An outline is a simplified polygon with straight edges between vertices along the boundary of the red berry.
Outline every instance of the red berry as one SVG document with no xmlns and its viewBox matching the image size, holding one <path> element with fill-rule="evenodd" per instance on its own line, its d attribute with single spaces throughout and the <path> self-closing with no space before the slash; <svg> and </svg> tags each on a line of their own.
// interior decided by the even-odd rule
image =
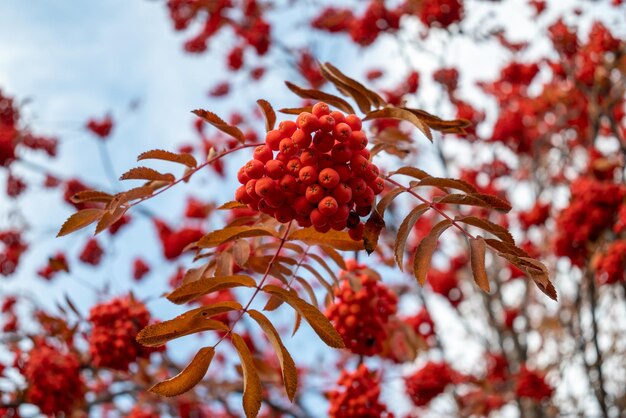
<svg viewBox="0 0 626 418">
<path fill-rule="evenodd" d="M 325 132 L 332 132 L 335 126 L 335 120 L 329 115 L 325 115 L 319 118 L 320 124 L 320 129 Z"/>
<path fill-rule="evenodd" d="M 245 172 L 249 178 L 253 179 L 257 179 L 261 178 L 264 174 L 265 170 L 264 165 L 261 161 L 257 160 L 250 160 L 245 166 Z"/>
<path fill-rule="evenodd" d="M 335 170 L 331 168 L 325 168 L 319 173 L 318 180 L 320 184 L 327 189 L 332 189 L 338 185 L 340 180 L 339 174 Z"/>
<path fill-rule="evenodd" d="M 356 115 L 354 114 L 350 114 L 345 116 L 345 123 L 347 123 L 353 132 L 354 131 L 360 131 L 362 128 L 362 122 L 360 118 Z"/>
<path fill-rule="evenodd" d="M 275 216 L 278 221 L 282 223 L 286 223 L 294 219 L 295 214 L 292 208 L 288 206 L 283 206 L 279 208 L 275 211 Z"/>
<path fill-rule="evenodd" d="M 290 174 L 286 174 L 279 180 L 278 184 L 283 191 L 286 192 L 291 192 L 289 193 L 295 192 L 298 187 L 298 182 L 295 177 Z"/>
<path fill-rule="evenodd" d="M 324 190 L 320 185 L 316 184 L 309 185 L 306 191 L 306 199 L 310 202 L 316 204 L 323 198 L 325 194 Z"/>
<path fill-rule="evenodd" d="M 273 158 L 273 153 L 271 149 L 267 146 L 263 145 L 256 147 L 254 151 L 253 158 L 262 162 L 263 163 L 265 163 Z"/>
<path fill-rule="evenodd" d="M 314 115 L 308 112 L 302 112 L 298 117 L 296 122 L 299 128 L 307 132 L 313 132 L 319 129 L 320 125 L 319 119 Z"/>
<path fill-rule="evenodd" d="M 241 203 L 245 204 L 249 204 L 252 200 L 248 194 L 245 186 L 241 186 L 236 190 L 235 195 L 235 200 Z"/>
<path fill-rule="evenodd" d="M 318 209 L 323 215 L 327 216 L 331 216 L 335 214 L 338 210 L 338 205 L 336 200 L 332 196 L 327 196 L 322 199 L 318 204 Z"/>
<path fill-rule="evenodd" d="M 368 164 L 368 165 L 365 171 L 365 175 L 364 179 L 369 183 L 373 182 L 379 176 L 380 172 L 378 168 L 375 164 Z"/>
<path fill-rule="evenodd" d="M 349 229 L 348 233 L 350 237 L 351 238 L 355 241 L 361 241 L 363 238 L 364 223 L 359 223 L 355 228 L 351 229 Z"/>
<path fill-rule="evenodd" d="M 338 204 L 345 204 L 349 203 L 352 199 L 352 189 L 348 185 L 344 183 L 340 183 L 339 185 L 332 190 L 332 195 L 336 200 Z"/>
<path fill-rule="evenodd" d="M 282 153 L 287 156 L 292 156 L 296 154 L 298 150 L 298 148 L 291 138 L 284 138 L 280 143 L 279 148 L 281 153 Z"/>
<path fill-rule="evenodd" d="M 265 199 L 261 199 L 258 204 L 258 210 L 261 212 L 271 216 L 275 216 L 274 215 L 276 209 L 270 206 Z"/>
<path fill-rule="evenodd" d="M 326 215 L 322 214 L 322 212 L 321 211 L 317 209 L 313 209 L 310 213 L 310 220 L 313 226 L 320 227 L 327 225 L 328 223 L 328 219 Z"/>
<path fill-rule="evenodd" d="M 298 176 L 300 170 L 301 170 L 302 166 L 301 161 L 297 158 L 292 158 L 294 159 L 289 160 L 286 166 L 286 171 L 291 174 L 295 176 Z"/>
<path fill-rule="evenodd" d="M 309 216 L 306 216 L 296 215 L 295 218 L 299 226 L 304 228 L 309 227 L 313 224 L 311 222 Z"/>
<path fill-rule="evenodd" d="M 377 195 L 383 192 L 385 184 L 383 179 L 379 177 L 377 177 L 373 182 L 369 183 L 369 185 L 372 189 L 373 190 L 375 195 Z"/>
<path fill-rule="evenodd" d="M 245 170 L 245 166 L 244 166 L 240 168 L 237 174 L 237 177 L 239 182 L 244 185 L 250 180 L 249 176 L 246 174 Z"/>
<path fill-rule="evenodd" d="M 344 143 L 338 143 L 333 146 L 331 153 L 333 160 L 338 163 L 345 163 L 351 160 L 352 155 L 352 151 L 348 145 Z"/>
<path fill-rule="evenodd" d="M 329 223 L 325 224 L 327 225 L 321 226 L 315 226 L 314 224 L 314 227 L 317 232 L 324 233 L 330 231 L 331 227 Z"/>
<path fill-rule="evenodd" d="M 284 121 L 282 121 L 279 125 L 278 130 L 282 133 L 283 137 L 290 137 L 295 132 L 297 128 L 297 124 L 295 122 L 288 120 Z"/>
<path fill-rule="evenodd" d="M 279 189 L 276 189 L 263 199 L 268 205 L 269 206 L 273 208 L 279 208 L 286 204 L 286 197 L 284 193 Z"/>
<path fill-rule="evenodd" d="M 375 197 L 373 190 L 368 186 L 365 191 L 365 192 L 358 196 L 354 199 L 356 205 L 359 206 L 365 206 L 363 207 L 371 206 L 374 201 Z"/>
<path fill-rule="evenodd" d="M 295 201 L 293 205 L 294 211 L 295 211 L 297 215 L 304 216 L 308 216 L 311 212 L 314 207 L 314 206 L 309 203 L 305 196 L 299 196 Z"/>
<path fill-rule="evenodd" d="M 298 129 L 292 134 L 291 138 L 296 145 L 297 145 L 299 149 L 304 149 L 310 146 L 312 139 L 312 137 L 310 133 L 303 131 L 305 130 Z"/>
<path fill-rule="evenodd" d="M 313 166 L 306 166 L 301 169 L 299 173 L 299 178 L 302 183 L 306 185 L 308 185 L 312 184 L 316 182 L 318 178 L 318 174 L 317 169 Z"/>
<path fill-rule="evenodd" d="M 318 158 L 318 167 L 320 170 L 333 167 L 335 164 L 330 154 L 321 154 Z"/>
<path fill-rule="evenodd" d="M 291 157 L 281 152 L 280 152 L 276 155 L 275 159 L 285 164 L 291 159 Z"/>
<path fill-rule="evenodd" d="M 333 131 L 334 136 L 338 141 L 343 142 L 347 141 L 350 137 L 352 133 L 352 130 L 348 124 L 344 123 L 337 123 L 334 128 Z"/>
<path fill-rule="evenodd" d="M 276 160 L 269 160 L 265 165 L 265 171 L 268 177 L 272 179 L 278 179 L 282 178 L 285 173 L 285 165 L 282 161 Z"/>
<path fill-rule="evenodd" d="M 351 211 L 349 214 L 347 221 L 347 227 L 350 229 L 357 227 L 360 222 L 360 218 L 358 214 L 355 212 Z"/>
<path fill-rule="evenodd" d="M 353 198 L 362 194 L 366 191 L 367 185 L 365 181 L 362 178 L 358 177 L 353 177 L 348 181 L 348 185 L 351 187 Z"/>
<path fill-rule="evenodd" d="M 356 206 L 355 210 L 358 215 L 362 217 L 369 215 L 369 214 L 371 211 L 371 206 Z"/>
<path fill-rule="evenodd" d="M 335 121 L 335 123 L 336 125 L 344 122 L 345 121 L 345 117 L 343 113 L 339 111 L 332 111 L 331 113 L 330 111 L 330 116 L 332 116 Z"/>
<path fill-rule="evenodd" d="M 333 146 L 334 146 L 335 140 L 330 133 L 323 132 L 319 132 L 314 135 L 313 141 L 313 145 L 316 150 L 322 153 L 330 152 Z"/>
<path fill-rule="evenodd" d="M 266 135 L 266 145 L 273 151 L 278 151 L 280 142 L 284 137 L 284 135 L 278 130 L 270 130 Z"/>
<path fill-rule="evenodd" d="M 311 148 L 308 148 L 303 150 L 300 156 L 300 160 L 303 166 L 313 166 L 317 165 L 318 159 L 318 154 L 316 150 Z"/>
<path fill-rule="evenodd" d="M 368 160 L 361 155 L 357 154 L 352 157 L 350 161 L 350 165 L 353 172 L 356 176 L 360 177 L 364 177 L 369 164 Z"/>
<path fill-rule="evenodd" d="M 347 226 L 347 222 L 350 212 L 349 206 L 345 204 L 340 204 L 337 211 L 333 216 L 333 219 L 335 219 L 338 221 L 342 221 L 344 224 L 343 229 Z"/>
<path fill-rule="evenodd" d="M 319 102 L 314 105 L 312 109 L 312 113 L 317 117 L 319 118 L 330 113 L 330 109 L 328 105 L 323 102 Z"/>
<path fill-rule="evenodd" d="M 348 166 L 343 164 L 341 165 L 336 164 L 332 167 L 339 175 L 341 183 L 342 182 L 347 182 L 352 176 L 352 172 Z"/>
<path fill-rule="evenodd" d="M 265 198 L 276 191 L 278 188 L 277 184 L 271 178 L 265 177 L 258 180 L 255 185 L 255 193 L 259 196 Z"/>
<path fill-rule="evenodd" d="M 367 137 L 363 131 L 353 131 L 349 139 L 348 140 L 348 144 L 352 150 L 359 151 L 365 149 L 368 144 Z"/>
<path fill-rule="evenodd" d="M 252 179 L 247 182 L 245 186 L 247 194 L 252 198 L 254 199 L 258 199 L 260 197 L 256 194 L 255 189 L 257 180 L 256 179 Z"/>
</svg>

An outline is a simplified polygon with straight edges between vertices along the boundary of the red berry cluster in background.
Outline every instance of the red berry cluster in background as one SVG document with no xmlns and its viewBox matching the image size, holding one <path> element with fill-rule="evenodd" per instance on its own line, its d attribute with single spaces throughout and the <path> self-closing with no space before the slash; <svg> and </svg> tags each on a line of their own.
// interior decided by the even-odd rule
<svg viewBox="0 0 626 418">
<path fill-rule="evenodd" d="M 65 352 L 44 343 L 38 344 L 30 351 L 23 367 L 23 374 L 28 383 L 26 397 L 29 402 L 39 407 L 41 413 L 54 416 L 70 412 L 83 395 L 84 385 L 80 373 L 80 363 L 74 352 Z"/>
<path fill-rule="evenodd" d="M 555 242 L 555 251 L 558 256 L 565 256 L 570 258 L 572 263 L 579 266 L 583 265 L 588 254 L 588 244 L 594 242 L 605 230 L 613 228 L 620 207 L 626 197 L 626 186 L 609 182 L 603 182 L 588 178 L 580 178 L 571 184 L 571 200 L 569 206 L 562 211 L 556 219 L 557 227 L 557 234 Z"/>
<path fill-rule="evenodd" d="M 626 241 L 620 240 L 611 243 L 603 254 L 594 262 L 596 271 L 596 279 L 599 284 L 613 284 L 624 281 L 624 273 L 626 269 Z"/>
<path fill-rule="evenodd" d="M 361 119 L 354 114 L 346 115 L 339 111 L 331 111 L 326 103 L 320 102 L 313 105 L 312 112 L 301 112 L 296 121 L 282 121 L 278 128 L 267 132 L 265 144 L 254 149 L 254 158 L 241 167 L 238 173 L 238 180 L 242 184 L 235 193 L 236 200 L 273 217 L 283 224 L 295 219 L 301 227 L 313 226 L 318 232 L 328 232 L 331 228 L 338 231 L 348 228 L 350 236 L 355 240 L 361 240 L 364 226 L 360 218 L 369 214 L 376 195 L 384 191 L 384 181 L 379 175 L 379 168 L 369 161 L 370 154 L 366 147 L 368 143 L 367 136 L 361 129 Z"/>
<path fill-rule="evenodd" d="M 375 355 L 381 352 L 388 333 L 387 328 L 390 316 L 396 314 L 398 297 L 379 281 L 367 270 L 365 265 L 360 265 L 354 262 L 348 262 L 348 271 L 342 271 L 340 275 L 341 285 L 335 289 L 335 302 L 327 308 L 326 315 L 334 324 L 336 329 L 342 337 L 347 348 L 354 353 L 364 355 Z"/>
<path fill-rule="evenodd" d="M 101 139 L 106 139 L 111 133 L 114 125 L 112 117 L 110 115 L 106 115 L 105 117 L 99 120 L 97 119 L 89 119 L 85 127 L 92 133 Z"/>
<path fill-rule="evenodd" d="M 554 391 L 554 390 L 550 385 L 546 383 L 545 378 L 541 373 L 529 369 L 524 365 L 523 365 L 517 375 L 517 379 L 516 383 L 515 392 L 517 396 L 533 399 L 533 400 L 540 401 L 551 397 Z"/>
<path fill-rule="evenodd" d="M 380 389 L 378 376 L 367 368 L 363 363 L 354 372 L 350 373 L 344 370 L 342 371 L 337 383 L 341 388 L 329 391 L 327 395 L 330 403 L 329 414 L 329 418 L 393 418 L 393 414 L 387 411 L 385 404 L 380 403 L 379 398 L 381 389 Z"/>
<path fill-rule="evenodd" d="M 427 405 L 430 401 L 444 392 L 447 386 L 453 382 L 453 378 L 454 372 L 446 363 L 429 361 L 421 368 L 411 375 L 405 378 L 405 384 L 407 393 L 414 404 L 421 407 Z"/>
<path fill-rule="evenodd" d="M 80 253 L 79 258 L 82 262 L 95 266 L 99 265 L 101 261 L 104 254 L 104 251 L 98 242 L 95 238 L 90 238 L 87 242 Z"/>
<path fill-rule="evenodd" d="M 172 230 L 166 223 L 158 219 L 154 219 L 154 224 L 157 230 L 159 238 L 161 242 L 163 250 L 163 254 L 167 260 L 171 260 L 180 256 L 188 245 L 200 239 L 204 234 L 200 229 L 189 227 L 184 227 L 177 231 Z"/>
<path fill-rule="evenodd" d="M 435 26 L 445 28 L 461 20 L 463 13 L 463 4 L 462 0 L 426 0 L 419 3 L 419 18 L 426 26 L 430 27 Z"/>
<path fill-rule="evenodd" d="M 27 245 L 22 241 L 20 232 L 12 230 L 8 230 L 6 231 L 0 231 L 0 243 L 2 243 L 4 248 L 0 252 L 0 275 L 4 276 L 8 276 L 14 273 L 19 263 L 21 255 L 28 249 Z"/>
<path fill-rule="evenodd" d="M 135 338 L 139 331 L 148 325 L 150 321 L 150 315 L 144 304 L 128 296 L 116 298 L 108 302 L 99 304 L 92 308 L 88 319 L 92 326 L 92 331 L 89 337 L 89 349 L 93 363 L 97 367 L 104 367 L 127 372 L 130 364 L 138 358 L 147 358 L 156 349 L 143 346 L 136 342 Z"/>
</svg>

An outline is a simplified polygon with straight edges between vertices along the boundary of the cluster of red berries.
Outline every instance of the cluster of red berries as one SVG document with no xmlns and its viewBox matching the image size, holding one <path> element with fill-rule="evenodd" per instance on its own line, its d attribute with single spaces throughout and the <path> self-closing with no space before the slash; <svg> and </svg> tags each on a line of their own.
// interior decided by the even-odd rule
<svg viewBox="0 0 626 418">
<path fill-rule="evenodd" d="M 101 139 L 106 139 L 111 134 L 114 123 L 112 118 L 110 115 L 106 115 L 105 117 L 99 120 L 93 118 L 88 120 L 86 127 L 89 131 Z"/>
<path fill-rule="evenodd" d="M 89 350 L 93 360 L 93 364 L 97 367 L 104 367 L 123 371 L 127 371 L 130 364 L 138 358 L 146 358 L 153 352 L 160 349 L 145 347 L 136 342 L 135 338 L 139 331 L 150 323 L 150 315 L 144 304 L 135 300 L 130 296 L 116 298 L 108 302 L 99 304 L 92 308 L 88 319 L 92 326 L 92 330 L 89 339 Z"/>
<path fill-rule="evenodd" d="M 433 399 L 445 391 L 446 387 L 453 382 L 453 378 L 454 372 L 446 363 L 429 361 L 421 368 L 411 375 L 405 378 L 405 384 L 407 393 L 412 401 L 417 406 L 425 406 Z"/>
<path fill-rule="evenodd" d="M 312 112 L 301 112 L 296 121 L 282 121 L 278 128 L 267 132 L 266 144 L 255 148 L 254 157 L 238 171 L 238 180 L 242 185 L 235 193 L 236 200 L 275 218 L 280 222 L 285 223 L 295 219 L 301 227 L 313 226 L 318 232 L 328 232 L 331 228 L 339 231 L 348 228 L 351 237 L 355 240 L 361 240 L 364 226 L 359 217 L 369 215 L 376 195 L 384 191 L 384 181 L 379 175 L 379 168 L 369 161 L 370 154 L 366 147 L 368 143 L 367 137 L 361 129 L 361 119 L 354 114 L 346 115 L 339 111 L 331 111 L 326 103 L 320 102 L 313 105 Z"/>
<path fill-rule="evenodd" d="M 425 0 L 421 2 L 419 13 L 419 17 L 423 24 L 429 27 L 434 26 L 446 28 L 462 19 L 463 13 L 463 0 Z"/>
<path fill-rule="evenodd" d="M 599 284 L 613 284 L 624 281 L 624 273 L 626 269 L 626 240 L 618 240 L 610 244 L 603 255 L 601 256 L 594 262 L 596 271 L 596 279 Z"/>
<path fill-rule="evenodd" d="M 87 242 L 80 253 L 79 258 L 82 262 L 95 266 L 99 265 L 101 261 L 104 254 L 104 251 L 98 242 L 95 238 L 90 238 Z"/>
<path fill-rule="evenodd" d="M 417 313 L 411 316 L 404 319 L 404 322 L 408 324 L 413 329 L 416 334 L 421 336 L 425 341 L 430 341 L 431 337 L 435 335 L 435 325 L 433 320 L 430 314 L 426 308 L 421 308 Z"/>
<path fill-rule="evenodd" d="M 144 276 L 150 272 L 150 267 L 144 260 L 140 258 L 136 258 L 133 262 L 133 279 L 137 281 L 141 280 Z"/>
<path fill-rule="evenodd" d="M 163 253 L 166 259 L 171 260 L 180 256 L 188 245 L 200 239 L 204 234 L 200 229 L 189 227 L 185 227 L 177 231 L 172 230 L 170 227 L 161 220 L 155 219 L 154 224 L 156 228 L 162 245 Z"/>
<path fill-rule="evenodd" d="M 46 344 L 37 344 L 29 354 L 22 371 L 25 378 L 28 383 L 28 388 L 26 393 L 27 401 L 39 407 L 41 413 L 51 416 L 56 416 L 69 413 L 82 396 L 84 391 L 84 387 L 80 372 L 80 364 L 76 355 L 71 352 L 63 352 Z"/>
<path fill-rule="evenodd" d="M 339 288 L 335 289 L 335 302 L 328 307 L 326 315 L 334 324 L 336 329 L 342 337 L 347 348 L 354 353 L 362 355 L 377 355 L 383 350 L 383 346 L 388 334 L 388 324 L 391 316 L 396 313 L 398 299 L 396 295 L 368 273 L 364 266 L 353 262 L 348 265 L 349 271 L 342 271 L 340 278 L 342 282 Z M 349 279 L 348 274 L 352 275 L 355 280 Z M 351 282 L 356 284 L 354 289 Z"/>
<path fill-rule="evenodd" d="M 65 254 L 61 252 L 57 252 L 56 254 L 48 259 L 48 263 L 37 271 L 38 275 L 46 280 L 52 280 L 56 274 L 63 271 L 65 272 L 69 272 L 69 265 Z"/>
<path fill-rule="evenodd" d="M 11 198 L 15 198 L 22 194 L 27 188 L 27 184 L 20 178 L 14 175 L 13 173 L 9 172 L 6 183 L 6 195 Z"/>
<path fill-rule="evenodd" d="M 329 417 L 334 418 L 393 418 L 393 414 L 387 411 L 386 406 L 379 401 L 381 389 L 380 389 L 378 376 L 367 368 L 363 363 L 354 372 L 350 373 L 344 370 L 342 371 L 337 383 L 342 389 L 331 390 L 328 394 L 330 404 L 329 413 Z"/>
<path fill-rule="evenodd" d="M 536 401 L 540 401 L 551 397 L 554 391 L 554 390 L 545 380 L 545 376 L 539 372 L 528 369 L 526 365 L 523 365 L 517 375 L 515 391 L 517 396 L 532 399 Z"/>
<path fill-rule="evenodd" d="M 21 256 L 27 249 L 27 245 L 22 241 L 20 232 L 13 230 L 8 230 L 6 231 L 0 231 L 0 243 L 2 243 L 4 247 L 0 252 L 0 275 L 4 276 L 8 276 L 14 273 L 19 263 Z"/>
</svg>

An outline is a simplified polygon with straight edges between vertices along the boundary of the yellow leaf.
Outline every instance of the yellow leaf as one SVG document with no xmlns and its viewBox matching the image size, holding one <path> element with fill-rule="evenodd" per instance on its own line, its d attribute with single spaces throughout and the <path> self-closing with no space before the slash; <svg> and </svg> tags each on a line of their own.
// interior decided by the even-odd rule
<svg viewBox="0 0 626 418">
<path fill-rule="evenodd" d="M 231 226 L 210 233 L 201 238 L 196 244 L 197 247 L 202 248 L 213 248 L 227 242 L 242 238 L 265 236 L 277 236 L 274 230 L 267 228 L 248 226 Z"/>
<path fill-rule="evenodd" d="M 470 252 L 471 266 L 475 282 L 482 290 L 488 293 L 490 290 L 490 286 L 485 267 L 485 255 L 486 247 L 484 239 L 479 236 L 476 239 L 472 238 L 469 239 L 470 247 Z"/>
<path fill-rule="evenodd" d="M 193 168 L 197 166 L 197 162 L 195 158 L 190 154 L 186 153 L 175 153 L 168 151 L 158 149 L 156 150 L 151 150 L 143 153 L 139 155 L 137 159 L 138 161 L 148 159 L 155 159 L 173 162 L 185 165 L 189 167 Z"/>
<path fill-rule="evenodd" d="M 355 241 L 351 239 L 347 232 L 331 230 L 325 233 L 321 233 L 312 228 L 305 228 L 303 229 L 298 229 L 289 234 L 288 240 L 293 241 L 297 240 L 309 245 L 326 245 L 342 251 L 354 251 L 364 249 L 362 241 Z"/>
<path fill-rule="evenodd" d="M 275 124 L 276 120 L 276 115 L 271 105 L 268 101 L 262 99 L 258 99 L 257 103 L 263 112 L 265 119 L 266 127 L 266 131 L 270 131 L 270 130 L 274 129 Z"/>
<path fill-rule="evenodd" d="M 210 347 L 205 347 L 198 351 L 187 367 L 174 377 L 159 383 L 150 388 L 150 391 L 156 394 L 167 397 L 177 396 L 188 391 L 201 381 L 207 371 L 214 356 L 215 352 L 214 348 Z"/>
<path fill-rule="evenodd" d="M 231 336 L 231 340 L 239 356 L 242 365 L 244 386 L 243 391 L 243 406 L 246 418 L 256 418 L 261 407 L 262 395 L 262 386 L 251 354 L 243 338 L 234 332 Z"/>
<path fill-rule="evenodd" d="M 211 305 L 191 310 L 173 319 L 147 326 L 138 333 L 136 339 L 140 344 L 151 347 L 160 346 L 171 340 L 184 336 L 203 331 L 210 330 L 215 330 L 228 331 L 229 327 L 222 322 L 215 320 L 207 319 L 213 316 L 230 311 L 243 309 L 239 303 L 232 301 L 224 301 Z"/>
<path fill-rule="evenodd" d="M 173 291 L 166 298 L 176 304 L 183 304 L 193 300 L 201 296 L 217 291 L 229 288 L 240 287 L 256 287 L 256 282 L 251 277 L 243 275 L 234 275 L 230 276 L 223 276 L 203 278 L 184 284 Z"/>
<path fill-rule="evenodd" d="M 265 285 L 262 290 L 267 293 L 277 296 L 293 307 L 296 311 L 302 315 L 321 339 L 328 345 L 335 348 L 344 348 L 345 346 L 342 338 L 325 315 L 320 312 L 318 308 L 306 302 L 293 293 L 288 292 L 284 289 L 274 285 Z"/>
<path fill-rule="evenodd" d="M 426 280 L 427 274 L 430 267 L 432 256 L 436 248 L 439 237 L 446 229 L 452 225 L 452 222 L 446 219 L 435 225 L 429 233 L 420 243 L 416 251 L 414 261 L 414 275 L 420 285 L 423 286 Z"/>
<path fill-rule="evenodd" d="M 60 237 L 71 233 L 83 228 L 100 219 L 104 215 L 105 211 L 101 209 L 84 209 L 75 213 L 68 218 L 62 226 L 58 232 L 57 237 Z"/>
<path fill-rule="evenodd" d="M 414 208 L 403 221 L 399 228 L 394 246 L 394 256 L 397 264 L 401 271 L 403 271 L 403 261 L 406 243 L 409 235 L 415 224 L 421 215 L 431 207 L 424 203 Z"/>
<path fill-rule="evenodd" d="M 133 179 L 138 180 L 159 181 L 172 182 L 176 179 L 171 173 L 164 174 L 157 171 L 153 169 L 145 167 L 136 167 L 131 169 L 125 173 L 120 177 L 120 180 L 129 180 Z"/>
<path fill-rule="evenodd" d="M 296 366 L 292 358 L 284 346 L 278 332 L 269 320 L 261 313 L 255 310 L 248 311 L 249 316 L 257 322 L 267 336 L 275 351 L 280 363 L 285 387 L 289 399 L 292 403 L 298 386 L 298 379 Z"/>
<path fill-rule="evenodd" d="M 238 128 L 227 123 L 214 113 L 201 109 L 197 109 L 192 111 L 195 115 L 201 118 L 215 127 L 221 131 L 237 139 L 239 142 L 244 143 L 245 141 L 245 136 L 243 132 Z"/>
</svg>

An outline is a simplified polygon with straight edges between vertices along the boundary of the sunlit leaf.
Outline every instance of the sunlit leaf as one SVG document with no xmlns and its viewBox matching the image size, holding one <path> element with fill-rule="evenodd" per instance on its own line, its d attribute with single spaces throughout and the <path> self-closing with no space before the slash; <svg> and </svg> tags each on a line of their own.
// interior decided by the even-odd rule
<svg viewBox="0 0 626 418">
<path fill-rule="evenodd" d="M 150 388 L 150 391 L 159 395 L 168 397 L 177 396 L 188 391 L 200 382 L 206 373 L 214 356 L 215 352 L 214 348 L 210 347 L 206 347 L 199 350 L 187 367 L 174 377 L 159 383 Z"/>
<path fill-rule="evenodd" d="M 137 159 L 138 161 L 148 159 L 155 159 L 173 162 L 185 165 L 191 168 L 197 167 L 197 162 L 195 158 L 190 154 L 186 153 L 175 153 L 168 151 L 158 149 L 156 150 L 151 150 L 143 153 L 139 155 Z"/>
<path fill-rule="evenodd" d="M 347 232 L 331 230 L 325 233 L 321 233 L 310 227 L 311 228 L 298 229 L 290 233 L 288 240 L 293 241 L 297 240 L 309 245 L 324 245 L 332 247 L 338 250 L 349 251 L 354 251 L 364 249 L 362 241 L 355 241 L 351 239 Z"/>
<path fill-rule="evenodd" d="M 64 236 L 83 228 L 91 224 L 102 217 L 105 211 L 101 209 L 83 209 L 71 215 L 64 223 L 58 232 L 57 237 Z"/>
<path fill-rule="evenodd" d="M 133 179 L 138 180 L 159 181 L 172 182 L 176 179 L 172 174 L 168 173 L 164 174 L 157 171 L 153 169 L 145 167 L 136 167 L 131 169 L 125 173 L 120 177 L 120 180 L 129 180 Z"/>
<path fill-rule="evenodd" d="M 253 358 L 243 338 L 234 332 L 231 336 L 231 340 L 239 356 L 242 365 L 244 386 L 243 391 L 243 406 L 246 418 L 255 418 L 260 410 L 262 399 L 262 389 L 261 382 L 254 364 Z"/>
<path fill-rule="evenodd" d="M 167 299 L 176 304 L 184 304 L 206 294 L 229 288 L 240 287 L 256 287 L 256 282 L 251 277 L 243 275 L 234 275 L 230 276 L 225 276 L 204 278 L 187 283 L 177 288 L 168 295 Z"/>
<path fill-rule="evenodd" d="M 263 99 L 256 100 L 263 113 L 265 118 L 266 130 L 267 131 L 273 130 L 276 122 L 276 114 L 269 102 Z"/>
<path fill-rule="evenodd" d="M 196 244 L 197 247 L 202 248 L 209 248 L 216 247 L 227 242 L 243 238 L 266 236 L 277 236 L 274 230 L 267 228 L 248 226 L 233 226 L 231 227 L 227 227 L 223 229 L 214 231 L 201 238 Z"/>
</svg>

